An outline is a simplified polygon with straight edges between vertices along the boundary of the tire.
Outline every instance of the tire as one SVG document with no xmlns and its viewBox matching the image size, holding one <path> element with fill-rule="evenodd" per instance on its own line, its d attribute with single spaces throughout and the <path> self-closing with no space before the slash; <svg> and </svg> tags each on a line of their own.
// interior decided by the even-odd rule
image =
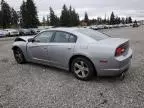
<svg viewBox="0 0 144 108">
<path fill-rule="evenodd" d="M 15 61 L 16 59 L 17 63 L 22 64 L 26 62 L 25 58 L 21 49 L 19 48 L 17 48 L 13 50 Z"/>
<path fill-rule="evenodd" d="M 8 37 L 11 37 L 11 34 L 9 32 Z"/>
<path fill-rule="evenodd" d="M 85 81 L 91 80 L 94 75 L 95 70 L 93 64 L 91 63 L 92 62 L 87 59 L 83 57 L 79 57 L 75 59 L 74 59 L 71 64 L 71 71 L 77 79 Z"/>
</svg>

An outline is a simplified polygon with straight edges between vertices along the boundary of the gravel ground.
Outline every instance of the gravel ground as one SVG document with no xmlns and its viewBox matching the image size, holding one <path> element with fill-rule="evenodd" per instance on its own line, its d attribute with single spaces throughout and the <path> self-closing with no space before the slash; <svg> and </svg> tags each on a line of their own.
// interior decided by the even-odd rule
<svg viewBox="0 0 144 108">
<path fill-rule="evenodd" d="M 143 58 L 144 52 L 144 30 L 142 26 L 138 28 L 123 28 L 106 30 L 102 31 L 114 37 L 120 37 L 129 38 L 131 41 L 131 45 L 134 52 L 131 69 L 127 72 L 125 79 L 121 81 L 116 78 L 94 78 L 94 80 L 86 82 L 75 79 L 71 73 L 61 70 L 53 68 L 46 66 L 29 63 L 27 64 L 20 65 L 15 62 L 11 49 L 12 39 L 8 39 L 0 41 L 0 108 L 144 108 L 144 56 Z"/>
</svg>

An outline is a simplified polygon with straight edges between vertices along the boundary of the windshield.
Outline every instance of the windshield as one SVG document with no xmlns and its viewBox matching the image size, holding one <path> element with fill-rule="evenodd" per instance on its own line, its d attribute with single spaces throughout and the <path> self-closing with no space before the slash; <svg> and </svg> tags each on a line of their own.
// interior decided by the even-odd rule
<svg viewBox="0 0 144 108">
<path fill-rule="evenodd" d="M 109 38 L 109 36 L 100 32 L 94 30 L 83 28 L 78 28 L 80 29 L 75 30 L 80 33 L 88 36 L 98 41 L 101 40 Z"/>
</svg>

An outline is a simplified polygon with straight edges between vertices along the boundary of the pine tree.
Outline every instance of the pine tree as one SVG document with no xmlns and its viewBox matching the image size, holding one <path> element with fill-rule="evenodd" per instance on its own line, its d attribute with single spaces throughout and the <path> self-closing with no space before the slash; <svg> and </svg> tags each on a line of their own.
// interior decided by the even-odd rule
<svg viewBox="0 0 144 108">
<path fill-rule="evenodd" d="M 2 11 L 0 9 L 0 27 L 2 27 Z"/>
<path fill-rule="evenodd" d="M 102 18 L 101 17 L 97 17 L 97 24 L 101 24 L 102 22 Z"/>
<path fill-rule="evenodd" d="M 46 20 L 44 16 L 43 19 L 43 23 L 42 21 L 43 26 L 46 26 Z"/>
<path fill-rule="evenodd" d="M 15 26 L 16 28 L 18 24 L 18 16 L 16 11 L 12 8 L 11 11 L 11 25 Z"/>
<path fill-rule="evenodd" d="M 84 22 L 88 24 L 86 25 L 89 25 L 89 20 L 87 12 L 85 12 Z"/>
<path fill-rule="evenodd" d="M 72 12 L 73 22 L 72 20 L 73 24 L 72 26 L 78 26 L 79 24 L 79 17 L 78 13 L 75 12 L 75 9 L 73 9 Z"/>
<path fill-rule="evenodd" d="M 1 5 L 2 17 L 2 24 L 3 28 L 5 28 L 10 27 L 11 21 L 11 10 L 9 9 L 11 9 L 9 5 L 3 0 L 1 1 Z"/>
<path fill-rule="evenodd" d="M 116 17 L 115 20 L 115 24 L 120 24 L 120 17 Z"/>
<path fill-rule="evenodd" d="M 124 23 L 128 24 L 129 22 L 129 18 L 126 18 L 126 22 Z"/>
<path fill-rule="evenodd" d="M 52 8 L 50 6 L 50 25 L 53 26 L 59 26 L 59 19 L 55 14 Z"/>
<path fill-rule="evenodd" d="M 110 24 L 113 25 L 115 24 L 115 16 L 113 12 L 112 11 L 110 18 Z"/>
<path fill-rule="evenodd" d="M 79 25 L 79 15 L 74 11 L 76 10 L 71 8 L 73 7 L 70 6 L 69 11 L 69 21 L 68 26 L 70 26 L 70 27 Z"/>
<path fill-rule="evenodd" d="M 131 17 L 127 18 L 129 19 L 129 23 L 132 23 L 132 18 Z"/>
<path fill-rule="evenodd" d="M 137 21 L 135 19 L 134 24 L 137 24 Z"/>
<path fill-rule="evenodd" d="M 21 27 L 26 28 L 27 26 L 27 19 L 28 21 L 27 16 L 27 9 L 26 2 L 24 0 L 20 8 L 21 20 L 20 22 L 21 26 Z"/>
<path fill-rule="evenodd" d="M 70 22 L 70 17 L 69 12 L 66 6 L 67 5 L 64 5 L 62 10 L 60 18 L 60 22 L 61 26 L 69 26 L 70 25 L 69 22 L 70 24 L 69 20 Z"/>
<path fill-rule="evenodd" d="M 49 16 L 47 14 L 47 18 L 46 23 L 48 27 L 50 23 L 49 19 Z"/>
<path fill-rule="evenodd" d="M 122 24 L 125 24 L 125 18 L 123 17 L 121 21 Z"/>
<path fill-rule="evenodd" d="M 69 10 L 69 21 L 68 26 L 70 26 L 70 27 L 74 25 L 74 15 L 73 17 L 74 14 L 72 10 L 72 7 L 70 5 L 68 12 Z"/>
<path fill-rule="evenodd" d="M 23 0 L 23 4 L 21 6 L 21 11 L 22 19 L 22 23 L 23 27 L 28 28 L 38 28 L 36 27 L 40 24 L 39 23 L 37 12 L 37 9 L 33 1 L 34 0 L 27 0 L 25 3 Z"/>
<path fill-rule="evenodd" d="M 30 28 L 37 28 L 37 27 L 39 24 L 38 15 L 37 14 L 37 10 L 35 5 L 33 1 L 34 0 L 27 0 L 26 6 L 27 8 L 27 19 L 28 17 L 27 23 L 27 27 Z"/>
</svg>

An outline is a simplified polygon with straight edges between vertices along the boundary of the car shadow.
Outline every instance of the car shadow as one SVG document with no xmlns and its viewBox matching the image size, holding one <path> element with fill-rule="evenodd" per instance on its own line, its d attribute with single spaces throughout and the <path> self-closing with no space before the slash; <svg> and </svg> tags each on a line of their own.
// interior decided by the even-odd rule
<svg viewBox="0 0 144 108">
<path fill-rule="evenodd" d="M 47 72 L 47 70 L 52 71 L 56 73 L 57 72 L 61 72 L 63 74 L 68 75 L 72 75 L 72 72 L 70 72 L 66 70 L 62 69 L 52 66 L 41 64 L 29 62 L 30 63 L 22 64 L 25 65 L 30 65 L 35 67 L 39 67 L 46 70 Z M 96 82 L 115 82 L 124 81 L 125 77 L 123 78 L 119 77 L 121 76 L 107 77 L 101 77 L 94 75 L 92 79 L 89 81 Z"/>
<path fill-rule="evenodd" d="M 100 82 L 112 82 L 110 83 L 117 82 L 122 82 L 126 79 L 124 78 L 122 78 L 117 76 L 111 77 L 98 77 L 96 76 L 93 80 L 93 81 Z"/>
<path fill-rule="evenodd" d="M 52 66 L 42 64 L 29 62 L 30 63 L 25 64 L 25 65 L 29 64 L 29 65 L 38 67 L 48 70 L 53 71 L 57 71 L 55 72 L 59 71 L 57 72 L 68 73 L 72 73 L 70 72 L 69 72 L 66 70 Z"/>
</svg>

